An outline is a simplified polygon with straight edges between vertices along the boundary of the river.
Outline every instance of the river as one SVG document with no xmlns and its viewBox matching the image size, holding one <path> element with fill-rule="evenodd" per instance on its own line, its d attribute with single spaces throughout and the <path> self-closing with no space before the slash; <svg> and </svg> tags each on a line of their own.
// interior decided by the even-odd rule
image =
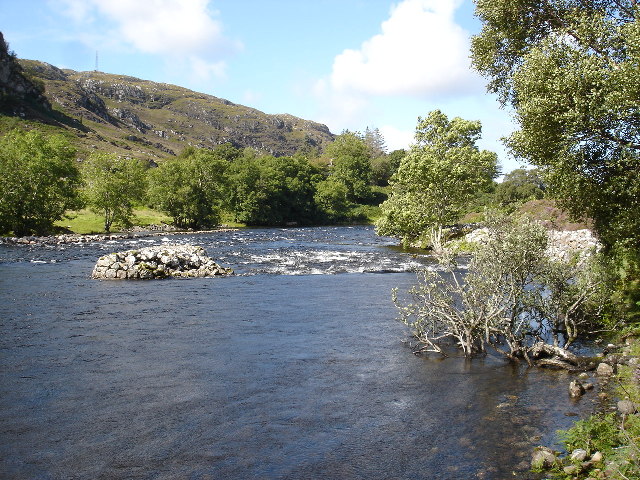
<svg viewBox="0 0 640 480">
<path fill-rule="evenodd" d="M 376 237 L 371 227 L 264 229 L 120 240 L 90 244 L 0 246 L 0 478 L 7 479 L 482 479 L 532 478 L 527 471 L 533 445 L 553 443 L 555 429 L 569 427 L 573 417 L 592 408 L 586 399 L 574 404 L 568 398 L 567 373 L 522 368 L 490 356 L 469 362 L 462 358 L 418 357 L 404 344 L 408 332 L 398 321 L 390 296 L 391 287 L 407 288 L 415 279 L 414 268 L 431 263 L 428 257 L 402 252 L 392 239 Z M 101 281 L 89 279 L 95 260 L 104 253 L 163 243 L 191 243 L 203 246 L 222 266 L 234 268 L 236 275 L 223 278 L 179 279 L 156 281 Z"/>
</svg>

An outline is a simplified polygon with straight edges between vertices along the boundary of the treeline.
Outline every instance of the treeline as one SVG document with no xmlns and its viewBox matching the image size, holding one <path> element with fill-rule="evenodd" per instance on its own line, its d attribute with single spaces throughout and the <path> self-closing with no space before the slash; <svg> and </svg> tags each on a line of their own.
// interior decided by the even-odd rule
<svg viewBox="0 0 640 480">
<path fill-rule="evenodd" d="M 284 225 L 307 225 L 367 221 L 367 209 L 381 202 L 376 186 L 383 187 L 396 170 L 405 151 L 387 153 L 379 131 L 368 129 L 363 133 L 345 131 L 320 154 L 309 156 L 277 157 L 259 154 L 253 149 L 241 149 L 225 144 L 213 150 L 188 147 L 179 156 L 165 160 L 153 168 L 140 161 L 103 152 L 92 153 L 83 160 L 76 159 L 77 153 L 62 136 L 48 136 L 36 131 L 14 130 L 0 139 L 0 233 L 20 236 L 32 234 L 40 235 L 52 232 L 56 221 L 62 219 L 67 211 L 87 207 L 104 218 L 104 231 L 110 231 L 114 225 L 127 226 L 131 224 L 134 206 L 146 205 L 171 216 L 175 225 L 183 228 L 202 229 L 216 226 L 225 218 L 251 226 Z"/>
</svg>

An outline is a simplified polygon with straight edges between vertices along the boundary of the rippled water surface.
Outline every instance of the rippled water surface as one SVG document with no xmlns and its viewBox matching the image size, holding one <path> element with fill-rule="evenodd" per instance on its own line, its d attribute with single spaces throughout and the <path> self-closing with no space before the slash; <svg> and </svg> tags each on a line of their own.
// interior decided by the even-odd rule
<svg viewBox="0 0 640 480">
<path fill-rule="evenodd" d="M 568 413 L 579 413 L 590 405 L 569 403 L 566 374 L 513 367 L 497 359 L 485 358 L 469 363 L 459 358 L 415 357 L 403 343 L 407 332 L 395 319 L 389 289 L 409 286 L 414 280 L 413 268 L 429 263 L 428 258 L 400 252 L 390 239 L 376 237 L 369 227 L 266 230 L 122 240 L 104 244 L 0 247 L 0 478 L 309 479 L 492 479 L 525 478 L 531 445 L 553 441 L 553 432 L 570 424 Z M 224 266 L 232 267 L 238 275 L 232 277 L 154 281 L 99 281 L 88 278 L 96 259 L 107 252 L 161 243 L 199 243 Z"/>
</svg>

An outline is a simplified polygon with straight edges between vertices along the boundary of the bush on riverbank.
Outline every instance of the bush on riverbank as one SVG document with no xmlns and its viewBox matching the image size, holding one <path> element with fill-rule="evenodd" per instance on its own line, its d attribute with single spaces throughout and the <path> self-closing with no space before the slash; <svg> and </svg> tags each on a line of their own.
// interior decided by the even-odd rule
<svg viewBox="0 0 640 480">
<path fill-rule="evenodd" d="M 400 320 L 411 328 L 414 335 L 423 346 L 421 350 L 444 354 L 444 346 L 448 344 L 456 345 L 468 357 L 483 353 L 491 348 L 513 360 L 524 359 L 530 364 L 536 363 L 559 367 L 574 368 L 581 360 L 566 350 L 581 333 L 591 331 L 601 315 L 602 307 L 607 304 L 606 293 L 607 274 L 591 251 L 560 256 L 547 254 L 549 237 L 545 229 L 537 223 L 497 215 L 489 221 L 486 236 L 473 253 L 467 269 L 461 273 L 451 251 L 434 249 L 434 253 L 439 263 L 439 269 L 425 268 L 419 272 L 419 282 L 408 291 L 410 300 L 405 304 L 394 290 L 394 300 L 400 311 Z"/>
</svg>

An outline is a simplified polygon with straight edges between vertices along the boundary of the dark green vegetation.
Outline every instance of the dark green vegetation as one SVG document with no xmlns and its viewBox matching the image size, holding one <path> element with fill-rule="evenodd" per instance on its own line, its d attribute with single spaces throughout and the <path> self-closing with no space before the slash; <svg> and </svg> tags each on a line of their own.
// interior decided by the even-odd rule
<svg viewBox="0 0 640 480">
<path fill-rule="evenodd" d="M 15 130 L 0 138 L 0 232 L 12 232 L 16 235 L 20 236 L 32 233 L 43 234 L 51 230 L 55 221 L 62 217 L 66 210 L 77 208 L 81 203 L 79 198 L 80 174 L 75 161 L 75 152 L 61 136 L 45 136 L 36 131 L 26 132 Z"/>
<path fill-rule="evenodd" d="M 104 218 L 104 231 L 109 232 L 113 222 L 123 226 L 130 226 L 133 215 L 133 207 L 144 200 L 146 188 L 145 167 L 142 162 L 134 159 L 120 158 L 112 154 L 94 153 L 84 162 L 83 169 L 84 184 L 83 193 L 86 202 L 94 213 L 101 214 Z"/>
<path fill-rule="evenodd" d="M 472 57 L 475 67 L 489 79 L 488 89 L 498 94 L 502 102 L 513 107 L 520 127 L 507 141 L 513 153 L 537 166 L 551 195 L 568 211 L 577 217 L 588 217 L 617 267 L 617 291 L 628 320 L 637 320 L 637 312 L 640 308 L 637 278 L 640 262 L 640 121 L 640 78 L 637 73 L 640 62 L 640 6 L 633 0 L 608 1 L 564 0 L 533 2 L 522 0 L 478 0 L 476 13 L 483 22 L 483 31 L 472 40 Z"/>
<path fill-rule="evenodd" d="M 503 103 L 514 106 L 520 129 L 509 138 L 508 143 L 513 153 L 539 167 L 553 193 L 571 213 L 591 217 L 602 241 L 609 246 L 624 244 L 636 250 L 640 245 L 640 178 L 638 174 L 640 145 L 640 117 L 638 110 L 640 83 L 638 76 L 640 32 L 637 3 L 625 0 L 615 2 L 574 0 L 536 2 L 479 0 L 477 13 L 484 22 L 483 32 L 473 41 L 473 57 L 476 68 L 490 79 L 489 90 L 498 94 Z"/>
<path fill-rule="evenodd" d="M 63 137 L 44 135 L 35 130 L 28 132 L 16 128 L 1 138 L 0 171 L 4 174 L 0 182 L 2 197 L 2 233 L 20 235 L 50 233 L 56 221 L 61 220 L 67 210 L 79 208 L 84 205 L 103 217 L 104 230 L 108 232 L 112 226 L 126 227 L 132 223 L 134 206 L 147 205 L 170 216 L 174 224 L 182 228 L 200 229 L 216 227 L 224 217 L 246 225 L 260 226 L 275 225 L 309 225 L 330 223 L 371 221 L 362 210 L 369 204 L 373 208 L 376 200 L 371 183 L 371 153 L 362 136 L 350 132 L 339 136 L 334 148 L 328 150 L 324 161 L 310 162 L 305 156 L 283 157 L 257 154 L 254 150 L 223 145 L 213 150 L 188 147 L 178 156 L 166 160 L 157 167 L 151 167 L 138 160 L 109 153 L 95 152 L 82 161 L 76 161 L 75 151 Z"/>
</svg>

